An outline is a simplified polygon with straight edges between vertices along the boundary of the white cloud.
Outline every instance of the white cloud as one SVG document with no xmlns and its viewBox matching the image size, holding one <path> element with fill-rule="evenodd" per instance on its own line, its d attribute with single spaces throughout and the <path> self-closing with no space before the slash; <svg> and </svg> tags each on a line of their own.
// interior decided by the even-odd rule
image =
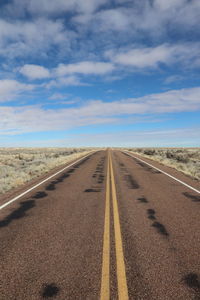
<svg viewBox="0 0 200 300">
<path fill-rule="evenodd" d="M 185 79 L 184 76 L 178 75 L 170 75 L 172 76 L 168 76 L 164 81 L 165 84 L 170 84 L 176 82 L 181 81 Z"/>
<path fill-rule="evenodd" d="M 128 26 L 129 27 L 131 19 L 130 18 L 130 11 L 126 10 L 128 9 L 116 8 L 118 9 L 113 9 L 105 10 L 96 14 L 93 18 L 98 20 L 98 21 L 101 25 L 99 29 L 102 30 L 113 29 L 119 31 L 127 30 Z"/>
<path fill-rule="evenodd" d="M 7 79 L 2 79 L 4 80 L 0 80 L 0 102 L 3 102 L 12 100 L 18 95 L 25 92 L 33 90 L 35 87 L 34 85 L 28 84 L 24 84 L 19 82 L 15 80 Z"/>
<path fill-rule="evenodd" d="M 119 64 L 128 65 L 140 68 L 151 67 L 155 67 L 157 66 L 159 62 L 168 62 L 171 56 L 168 48 L 166 45 L 162 45 L 154 48 L 148 48 L 134 49 L 124 53 L 117 54 L 114 58 L 114 62 Z"/>
<path fill-rule="evenodd" d="M 81 82 L 79 78 L 76 76 L 72 75 L 70 76 L 60 77 L 52 80 L 46 84 L 44 86 L 49 89 L 50 88 L 54 87 L 69 86 L 88 86 L 88 84 Z"/>
<path fill-rule="evenodd" d="M 187 1 L 185 0 L 167 0 L 169 1 L 163 0 L 154 0 L 154 5 L 157 9 L 162 10 L 166 10 L 179 8 L 183 6 L 183 5 L 187 5 Z"/>
<path fill-rule="evenodd" d="M 68 98 L 69 96 L 69 94 L 54 93 L 47 99 L 54 100 L 63 100 Z"/>
<path fill-rule="evenodd" d="M 161 147 L 190 147 L 199 146 L 200 134 L 200 128 L 198 127 L 188 128 L 176 128 L 169 130 L 123 130 L 115 132 L 103 132 L 92 134 L 88 133 L 68 135 L 68 139 L 45 141 L 46 146 L 50 145 L 59 146 L 67 145 L 82 146 L 86 145 L 87 140 L 87 146 L 94 146 L 105 147 L 109 146 L 128 147 L 156 147 L 154 146 Z M 41 145 L 39 140 L 37 145 Z"/>
<path fill-rule="evenodd" d="M 82 61 L 82 62 L 71 64 L 66 65 L 64 64 L 60 64 L 55 70 L 55 74 L 56 72 L 57 76 L 64 76 L 68 74 L 70 74 L 77 73 L 86 75 L 91 74 L 102 75 L 113 71 L 115 69 L 114 68 L 113 64 L 104 62 L 98 62 L 86 61 Z"/>
<path fill-rule="evenodd" d="M 41 18 L 33 21 L 19 21 L 9 22 L 5 20 L 0 19 L 0 55 L 12 59 L 18 57 L 34 56 L 39 54 L 40 58 L 47 59 L 48 57 L 47 55 L 49 50 L 53 47 L 57 46 L 61 48 L 64 47 L 66 52 L 70 47 L 71 39 L 75 34 L 65 28 L 63 21 L 59 20 L 50 20 Z"/>
<path fill-rule="evenodd" d="M 42 79 L 50 77 L 50 73 L 48 69 L 42 66 L 30 64 L 27 64 L 20 68 L 19 72 L 30 79 Z"/>
<path fill-rule="evenodd" d="M 119 52 L 110 50 L 105 53 L 106 56 L 113 60 L 114 63 L 143 69 L 144 68 L 157 68 L 161 62 L 166 65 L 175 64 L 180 64 L 184 66 L 191 67 L 195 67 L 196 63 L 200 58 L 199 49 L 199 43 L 186 43 L 184 44 L 175 44 L 171 45 L 167 44 L 163 44 L 155 47 L 136 48 L 129 50 L 123 49 Z"/>
<path fill-rule="evenodd" d="M 98 39 L 101 38 L 102 42 L 106 41 L 105 45 L 107 46 L 109 38 L 109 43 L 116 43 L 126 41 L 126 44 L 133 40 L 137 43 L 144 43 L 145 40 L 158 43 L 160 40 L 162 41 L 170 36 L 173 31 L 173 38 L 175 32 L 177 37 L 177 38 L 182 37 L 182 33 L 190 35 L 192 31 L 193 36 L 194 35 L 199 33 L 200 27 L 199 18 L 200 20 L 200 4 L 199 0 L 190 0 L 192 1 L 184 0 L 141 0 L 139 1 L 115 1 L 115 7 L 111 9 L 102 9 L 92 14 L 83 14 L 77 15 L 72 19 L 76 24 L 80 24 L 85 26 L 96 35 L 98 34 Z"/>
<path fill-rule="evenodd" d="M 35 132 L 41 131 L 62 130 L 72 128 L 79 126 L 85 126 L 97 124 L 111 124 L 124 122 L 123 116 L 132 116 L 132 122 L 134 122 L 135 115 L 137 120 L 137 115 L 152 114 L 169 113 L 189 111 L 196 111 L 200 109 L 200 87 L 187 89 L 173 90 L 158 94 L 153 94 L 138 98 L 133 98 L 110 102 L 105 102 L 98 100 L 89 101 L 76 108 L 58 109 L 54 110 L 50 109 L 47 110 L 36 106 L 28 107 L 1 107 L 0 114 L 0 130 L 6 134 L 12 133 Z"/>
<path fill-rule="evenodd" d="M 25 15 L 27 12 L 33 15 L 46 15 L 51 16 L 63 14 L 63 13 L 68 12 L 91 13 L 101 6 L 101 5 L 106 3 L 106 0 L 55 0 L 19 0 L 13 0 L 11 4 L 6 5 L 5 10 L 8 13 L 12 15 L 14 13 L 19 15 L 20 16 Z"/>
</svg>

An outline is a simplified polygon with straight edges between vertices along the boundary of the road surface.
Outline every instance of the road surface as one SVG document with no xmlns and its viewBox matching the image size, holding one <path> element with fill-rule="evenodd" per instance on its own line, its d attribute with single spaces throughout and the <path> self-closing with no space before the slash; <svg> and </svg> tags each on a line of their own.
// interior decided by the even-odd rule
<svg viewBox="0 0 200 300">
<path fill-rule="evenodd" d="M 111 299 L 156 300 L 200 300 L 200 193 L 200 184 L 179 172 L 143 158 L 144 162 L 123 152 L 112 149 L 93 153 L 72 166 L 67 168 L 61 172 L 6 206 L 10 199 L 1 199 L 0 204 L 1 208 L 0 213 L 0 300 L 72 299 L 105 300 Z M 176 180 L 161 172 L 166 172 L 181 181 Z M 153 165 L 156 169 L 146 164 L 145 161 Z"/>
</svg>

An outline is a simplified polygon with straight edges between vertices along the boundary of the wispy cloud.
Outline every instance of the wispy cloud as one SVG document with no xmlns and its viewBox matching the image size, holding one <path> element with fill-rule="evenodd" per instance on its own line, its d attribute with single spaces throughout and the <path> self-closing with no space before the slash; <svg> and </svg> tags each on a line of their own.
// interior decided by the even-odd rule
<svg viewBox="0 0 200 300">
<path fill-rule="evenodd" d="M 37 106 L 25 107 L 2 107 L 0 114 L 0 130 L 7 133 L 32 132 L 55 130 L 62 130 L 82 126 L 98 124 L 119 124 L 122 122 L 124 116 L 136 116 L 146 114 L 156 114 L 174 112 L 195 111 L 200 109 L 200 100 L 199 102 L 200 87 L 188 89 L 174 90 L 158 94 L 152 94 L 144 97 L 124 99 L 120 101 L 106 102 L 98 100 L 90 101 L 76 108 L 60 109 L 52 110 L 50 109 L 46 110 Z"/>
<path fill-rule="evenodd" d="M 48 147 L 49 145 L 58 147 L 81 146 L 85 146 L 85 141 L 87 141 L 87 146 L 92 146 L 107 147 L 107 145 L 111 146 L 132 147 L 148 147 L 146 146 L 155 147 L 179 147 L 184 146 L 191 147 L 198 146 L 198 143 L 194 144 L 194 140 L 200 140 L 200 127 L 191 127 L 189 128 L 177 128 L 170 130 L 124 130 L 112 132 L 84 133 L 78 133 L 68 134 L 67 137 L 68 138 L 56 139 L 49 138 L 31 141 L 33 140 L 26 140 L 26 146 L 34 147 L 37 146 Z M 25 144 L 18 142 L 12 140 L 12 144 L 10 141 L 7 141 L 7 146 L 14 146 L 19 147 Z"/>
<path fill-rule="evenodd" d="M 114 63 L 132 67 L 134 67 L 137 69 L 153 68 L 157 68 L 161 64 L 169 65 L 176 64 L 182 65 L 186 67 L 195 67 L 196 63 L 200 58 L 199 50 L 200 44 L 198 43 L 188 43 L 184 44 L 174 44 L 172 45 L 168 44 L 164 44 L 154 47 L 146 47 L 134 48 L 130 50 L 122 50 L 118 53 L 115 49 L 114 51 L 110 50 L 105 53 L 107 57 L 113 60 Z"/>
<path fill-rule="evenodd" d="M 54 93 L 49 97 L 48 98 L 48 99 L 53 100 L 66 100 L 69 96 L 69 94 Z"/>
<path fill-rule="evenodd" d="M 67 139 L 57 140 L 52 140 L 51 143 L 62 146 L 69 144 L 79 146 L 83 146 L 86 139 L 89 145 L 92 146 L 104 146 L 104 147 L 108 145 L 113 146 L 117 145 L 123 147 L 144 147 L 148 146 L 155 147 L 168 147 L 187 146 L 189 147 L 194 146 L 194 140 L 200 139 L 200 127 L 191 127 L 189 128 L 177 128 L 170 130 L 164 130 L 166 129 L 158 130 L 123 130 L 115 132 L 111 132 L 103 133 L 103 132 L 92 134 L 93 133 L 77 134 L 70 135 Z M 40 143 L 38 140 L 38 144 Z"/>
<path fill-rule="evenodd" d="M 169 84 L 181 81 L 185 79 L 184 76 L 178 75 L 170 75 L 172 76 L 168 76 L 164 81 L 165 84 Z"/>
<path fill-rule="evenodd" d="M 25 84 L 15 80 L 6 79 L 4 80 L 0 80 L 0 102 L 4 102 L 9 101 L 15 99 L 18 95 L 23 93 L 25 92 L 32 91 L 35 87 L 34 85 L 30 84 Z"/>
<path fill-rule="evenodd" d="M 48 89 L 55 87 L 58 88 L 64 86 L 88 86 L 88 84 L 83 82 L 79 79 L 80 78 L 74 75 L 70 75 L 72 76 L 68 76 L 60 77 L 56 78 L 50 81 L 43 86 Z"/>
</svg>

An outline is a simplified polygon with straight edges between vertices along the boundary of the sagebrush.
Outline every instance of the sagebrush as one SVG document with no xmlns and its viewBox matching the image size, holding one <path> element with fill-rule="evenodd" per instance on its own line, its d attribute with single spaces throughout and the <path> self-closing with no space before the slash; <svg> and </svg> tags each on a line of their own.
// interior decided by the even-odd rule
<svg viewBox="0 0 200 300">
<path fill-rule="evenodd" d="M 0 193 L 5 193 L 13 188 L 23 184 L 28 181 L 45 173 L 54 168 L 67 162 L 77 158 L 92 150 L 88 148 L 27 148 L 0 148 Z"/>
<path fill-rule="evenodd" d="M 152 159 L 162 163 L 168 166 L 173 167 L 182 172 L 194 178 L 199 180 L 200 178 L 200 148 L 130 148 L 126 150 L 128 150 L 137 153 L 141 155 Z"/>
</svg>

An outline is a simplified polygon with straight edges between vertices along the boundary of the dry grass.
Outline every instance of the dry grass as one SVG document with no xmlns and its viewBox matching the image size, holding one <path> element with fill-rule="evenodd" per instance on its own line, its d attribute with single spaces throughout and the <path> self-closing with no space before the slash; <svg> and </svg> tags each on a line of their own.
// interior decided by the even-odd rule
<svg viewBox="0 0 200 300">
<path fill-rule="evenodd" d="M 86 148 L 22 148 L 0 148 L 0 194 L 4 193 L 16 187 L 21 185 L 30 180 L 39 176 L 60 165 L 64 164 L 77 158 L 88 153 L 92 149 Z"/>
<path fill-rule="evenodd" d="M 200 178 L 200 148 L 129 148 L 131 149 L 126 149 L 128 150 L 149 158 L 159 162 L 163 164 L 174 168 L 182 172 L 187 175 L 199 180 Z"/>
</svg>

